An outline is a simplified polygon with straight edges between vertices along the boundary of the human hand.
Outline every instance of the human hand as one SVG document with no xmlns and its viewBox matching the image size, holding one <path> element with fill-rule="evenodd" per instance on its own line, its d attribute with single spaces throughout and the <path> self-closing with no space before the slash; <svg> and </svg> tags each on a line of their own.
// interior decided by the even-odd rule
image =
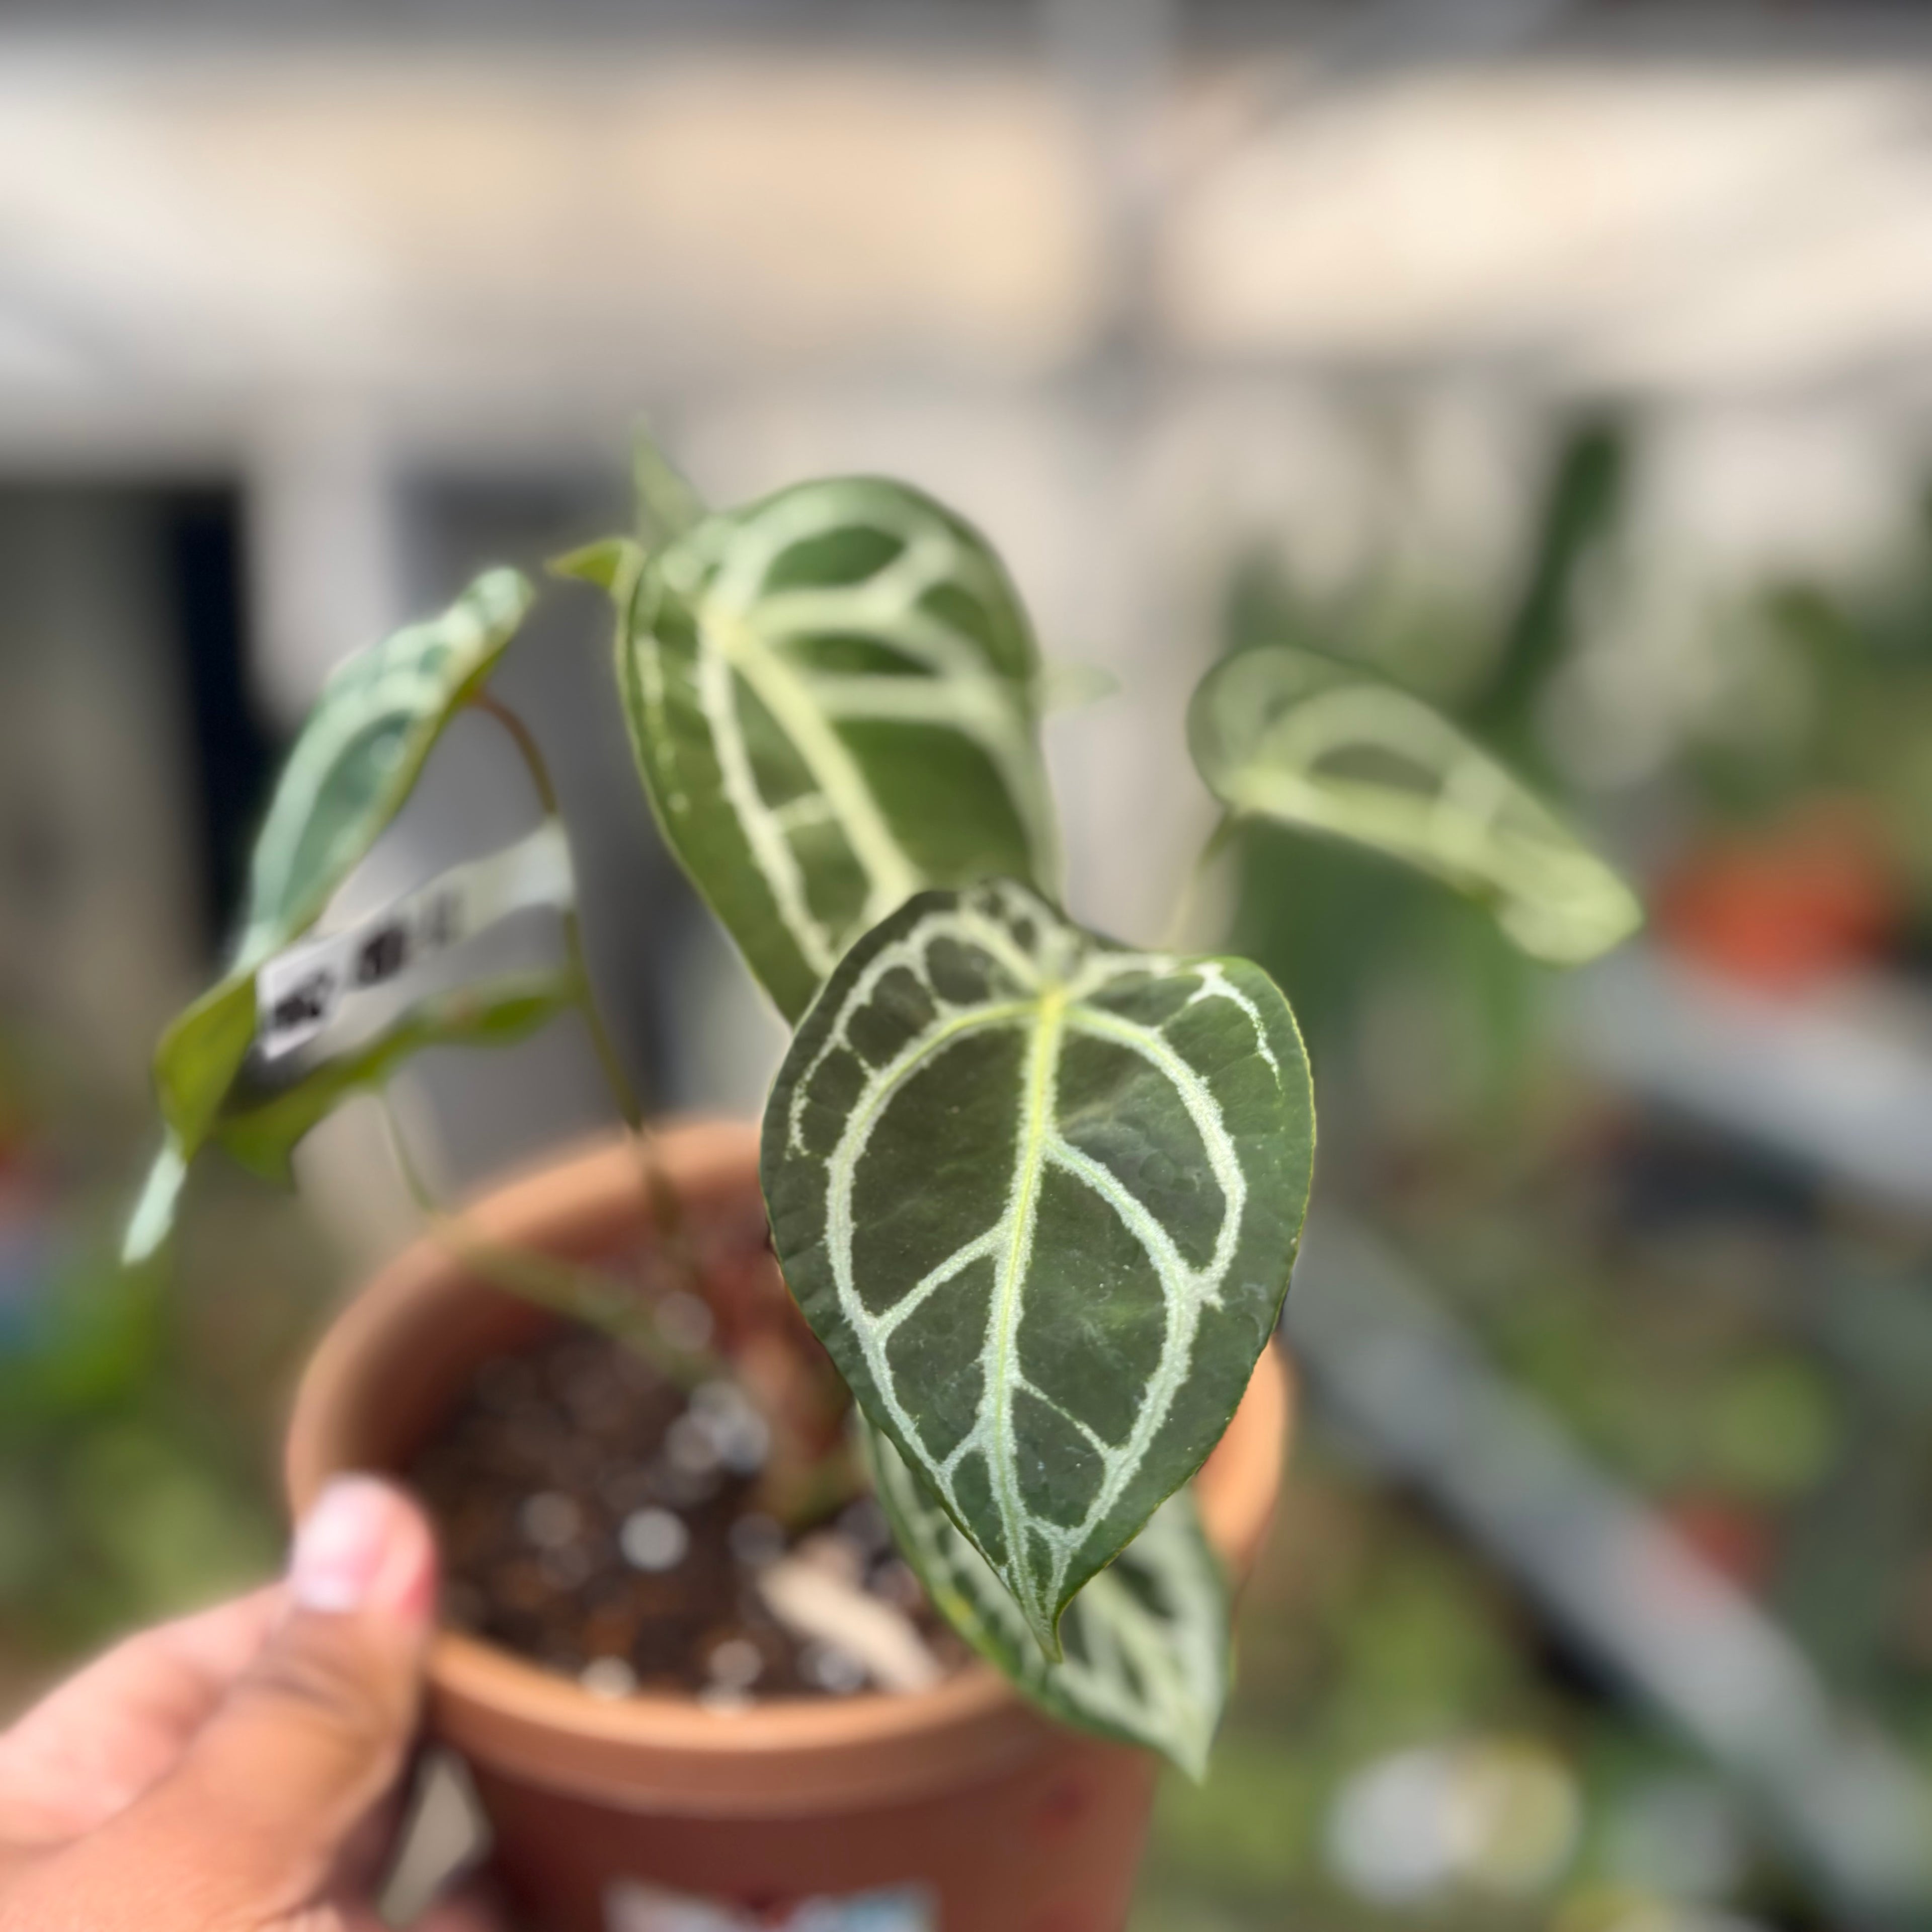
<svg viewBox="0 0 1932 1932">
<path fill-rule="evenodd" d="M 371 1897 L 393 1834 L 398 1787 L 416 1723 L 436 1586 L 434 1540 L 421 1513 L 396 1490 L 367 1478 L 332 1484 L 300 1527 L 285 1583 L 128 1640 L 53 1692 L 0 1739 L 0 1932 L 379 1932 Z M 484 1932 L 490 1922 L 474 1902 L 457 1900 L 434 1909 L 419 1932 Z"/>
</svg>

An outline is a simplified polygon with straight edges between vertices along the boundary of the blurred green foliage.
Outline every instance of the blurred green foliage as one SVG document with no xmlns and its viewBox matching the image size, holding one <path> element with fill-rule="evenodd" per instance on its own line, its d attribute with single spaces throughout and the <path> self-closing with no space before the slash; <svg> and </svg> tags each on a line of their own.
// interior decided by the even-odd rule
<svg viewBox="0 0 1932 1932">
<path fill-rule="evenodd" d="M 1738 700 L 1714 709 L 1689 745 L 1685 766 L 1702 809 L 1722 823 L 1762 824 L 1780 818 L 1808 796 L 1822 792 L 1858 797 L 1882 824 L 1891 854 L 1906 876 L 1922 932 L 1932 907 L 1932 484 L 1927 484 L 1906 538 L 1885 567 L 1850 584 L 1795 578 L 1771 583 L 1727 619 L 1739 634 Z"/>
<path fill-rule="evenodd" d="M 280 1409 L 296 1364 L 322 1314 L 324 1265 L 295 1210 L 260 1198 L 236 1176 L 211 1187 L 211 1209 L 184 1249 L 178 1280 L 119 1268 L 112 1252 L 128 1196 L 126 1138 L 88 1093 L 64 1086 L 22 1054 L 0 1054 L 0 1696 L 125 1630 L 260 1581 L 274 1572 L 283 1538 L 276 1468 Z"/>
</svg>

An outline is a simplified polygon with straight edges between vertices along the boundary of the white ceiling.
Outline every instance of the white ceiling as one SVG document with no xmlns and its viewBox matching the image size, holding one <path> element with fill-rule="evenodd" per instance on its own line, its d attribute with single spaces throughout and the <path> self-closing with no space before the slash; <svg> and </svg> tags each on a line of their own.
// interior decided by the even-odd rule
<svg viewBox="0 0 1932 1932">
<path fill-rule="evenodd" d="M 1292 51 L 1188 68 L 1155 112 L 1105 142 L 1063 74 L 1007 52 L 938 57 L 638 46 L 598 53 L 153 52 L 35 38 L 0 58 L 0 445 L 147 436 L 218 444 L 260 410 L 356 398 L 445 437 L 572 434 L 620 398 L 689 383 L 880 367 L 995 387 L 1048 380 L 1081 363 L 1120 298 L 1120 170 L 1132 178 L 1142 345 L 1174 370 L 1484 370 L 1545 388 L 1718 396 L 1864 388 L 1891 405 L 1924 399 L 1932 360 L 1932 34 L 1925 60 L 1584 62 L 1568 56 L 1371 70 L 1312 87 Z"/>
</svg>

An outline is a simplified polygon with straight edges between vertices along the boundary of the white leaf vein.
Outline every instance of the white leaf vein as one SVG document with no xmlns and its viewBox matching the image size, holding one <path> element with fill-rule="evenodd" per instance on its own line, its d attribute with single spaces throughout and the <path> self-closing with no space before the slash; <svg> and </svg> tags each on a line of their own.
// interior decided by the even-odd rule
<svg viewBox="0 0 1932 1932">
<path fill-rule="evenodd" d="M 860 718 L 946 728 L 972 742 L 992 764 L 1024 828 L 1036 878 L 1053 890 L 1059 862 L 1052 806 L 1028 690 L 989 662 L 982 644 L 921 601 L 947 584 L 991 608 L 1009 593 L 988 562 L 932 512 L 896 493 L 859 482 L 789 494 L 738 519 L 724 519 L 695 541 L 677 580 L 692 598 L 697 628 L 692 674 L 699 708 L 714 747 L 726 803 L 740 824 L 784 932 L 811 971 L 824 978 L 854 934 L 876 923 L 926 881 L 836 726 Z M 772 570 L 795 544 L 848 529 L 873 530 L 897 539 L 900 550 L 868 577 L 848 585 L 770 588 Z M 792 841 L 798 831 L 828 824 L 836 828 L 865 883 L 861 904 L 836 914 L 812 904 L 808 878 Z M 814 809 L 799 796 L 774 806 L 753 753 L 742 700 L 747 691 L 763 706 L 808 773 Z M 872 637 L 917 665 L 902 674 L 832 672 L 811 665 L 795 648 L 805 639 L 824 633 Z"/>
<path fill-rule="evenodd" d="M 836 1055 L 855 1052 L 850 1029 L 891 974 L 909 974 L 930 1002 L 932 1016 L 881 1066 L 870 1067 L 824 1160 L 825 1250 L 841 1313 L 857 1342 L 886 1418 L 957 1520 L 969 1520 L 958 1484 L 969 1458 L 983 1459 L 1006 1555 L 1000 1570 L 1035 1630 L 1048 1629 L 1082 1550 L 1120 1504 L 1186 1384 L 1202 1317 L 1217 1306 L 1239 1243 L 1248 1194 L 1246 1177 L 1214 1088 L 1160 1028 L 1090 1003 L 1094 994 L 1123 980 L 1184 969 L 1198 983 L 1182 1012 L 1202 998 L 1232 998 L 1254 1027 L 1257 1052 L 1281 1078 L 1259 1008 L 1212 962 L 1183 962 L 1099 949 L 1021 886 L 1000 883 L 932 910 L 877 952 L 856 976 L 791 1096 L 788 1138 L 794 1154 L 808 1154 L 806 1115 L 818 1081 Z M 859 1292 L 854 1250 L 858 1178 L 872 1133 L 892 1096 L 912 1074 L 972 1034 L 1000 1027 L 1020 1029 L 1026 1039 L 1010 1175 L 996 1216 L 880 1312 L 868 1306 Z M 1103 1202 L 1144 1255 L 1162 1299 L 1162 1340 L 1124 1441 L 1113 1442 L 1024 1374 L 1018 1354 L 1042 1184 L 1048 1172 L 1062 1172 Z M 1070 1140 L 1058 1120 L 1060 1060 L 1069 1034 L 1087 1036 L 1135 1054 L 1174 1091 L 1204 1149 L 1206 1171 L 1221 1198 L 1212 1252 L 1197 1266 L 1157 1214 L 1110 1166 Z M 902 1325 L 969 1266 L 991 1256 L 998 1261 L 980 1349 L 980 1391 L 970 1428 L 941 1455 L 935 1452 L 898 1384 L 886 1346 Z M 1092 1494 L 1077 1522 L 1054 1522 L 1028 1504 L 1013 1408 L 1022 1389 L 1075 1428 L 1100 1466 Z M 942 940 L 978 956 L 988 985 L 1005 993 L 976 1004 L 945 1000 L 936 987 L 931 953 Z"/>
<path fill-rule="evenodd" d="M 937 1598 L 956 1599 L 968 1621 L 994 1642 L 1020 1680 L 1060 1706 L 1171 1752 L 1197 1772 L 1204 1762 L 1225 1690 L 1226 1605 L 1220 1580 L 1186 1494 L 1166 1503 L 1112 1567 L 1090 1581 L 1068 1609 L 1072 1640 L 1060 1663 L 1048 1665 L 1032 1641 L 1024 1617 L 978 1551 L 922 1495 L 896 1450 L 875 1442 L 874 1459 L 882 1493 L 911 1546 L 908 1552 Z M 1148 1584 L 1151 1604 L 1124 1581 L 1126 1572 L 1138 1573 Z"/>
</svg>

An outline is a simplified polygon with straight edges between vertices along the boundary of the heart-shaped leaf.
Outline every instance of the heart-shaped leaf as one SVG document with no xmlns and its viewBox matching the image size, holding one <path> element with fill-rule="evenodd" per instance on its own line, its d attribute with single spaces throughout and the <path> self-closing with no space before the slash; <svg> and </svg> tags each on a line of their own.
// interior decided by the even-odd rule
<svg viewBox="0 0 1932 1932">
<path fill-rule="evenodd" d="M 1292 1014 L 1268 976 L 1247 961 L 1142 955 L 1093 938 L 1022 886 L 1004 881 L 918 896 L 854 945 L 800 1025 L 765 1113 L 761 1172 L 785 1278 L 871 1420 L 889 1436 L 1001 1578 L 1046 1655 L 1058 1658 L 1059 1612 L 1198 1466 L 1230 1420 L 1279 1314 L 1306 1202 L 1313 1137 L 1309 1071 Z"/>
<path fill-rule="evenodd" d="M 264 961 L 314 925 L 332 895 L 410 796 L 432 747 L 458 709 L 481 686 L 519 626 L 532 599 L 531 586 L 518 572 L 502 568 L 484 573 L 440 617 L 402 630 L 343 664 L 330 678 L 285 765 L 254 853 L 242 931 L 229 971 L 168 1027 L 157 1052 L 154 1073 L 167 1140 L 123 1244 L 128 1261 L 145 1259 L 166 1239 L 187 1166 L 204 1142 L 256 1036 L 256 973 Z"/>
<path fill-rule="evenodd" d="M 1189 738 L 1196 764 L 1210 789 L 1232 811 L 1358 843 L 1411 864 L 1492 907 L 1502 930 L 1526 953 L 1557 964 L 1581 964 L 1616 945 L 1641 924 L 1641 908 L 1627 884 L 1506 769 L 1420 699 L 1358 667 L 1296 646 L 1275 646 L 1244 652 L 1222 662 L 1200 685 L 1190 706 Z"/>
<path fill-rule="evenodd" d="M 431 1046 L 507 1045 L 526 1037 L 578 1002 L 578 986 L 573 972 L 560 970 L 510 975 L 443 992 L 412 1004 L 381 1032 L 352 1051 L 308 1066 L 292 1079 L 252 1078 L 248 1068 L 231 1089 L 210 1137 L 242 1166 L 272 1182 L 292 1184 L 292 1151 L 308 1132 L 353 1093 L 380 1089 L 398 1068 L 418 1052 Z"/>
<path fill-rule="evenodd" d="M 1225 1574 L 1203 1532 L 1190 1489 L 1172 1495 L 1120 1555 L 1074 1597 L 1061 1620 L 1062 1660 L 1049 1664 L 1033 1639 L 1023 1614 L 982 1557 L 919 1484 L 890 1442 L 869 1428 L 865 1435 L 876 1488 L 900 1549 L 940 1613 L 958 1634 L 1051 1715 L 1082 1729 L 1160 1752 L 1194 1778 L 1203 1777 L 1230 1678 L 1230 1596 Z"/>
<path fill-rule="evenodd" d="M 1059 860 L 1052 805 L 1037 737 L 1038 654 L 1018 596 L 992 551 L 972 528 L 920 492 L 890 481 L 854 478 L 802 484 L 741 510 L 706 517 L 649 556 L 622 586 L 617 657 L 624 709 L 646 790 L 668 840 L 782 1012 L 795 1022 L 850 941 L 922 887 L 1005 874 L 1053 889 Z"/>
<path fill-rule="evenodd" d="M 483 574 L 439 617 L 404 629 L 344 662 L 328 679 L 286 764 L 253 854 L 245 922 L 238 951 L 238 968 L 251 965 L 307 928 L 412 792 L 431 748 L 458 709 L 482 686 L 526 616 L 534 595 L 529 581 L 514 569 L 497 568 Z"/>
</svg>

